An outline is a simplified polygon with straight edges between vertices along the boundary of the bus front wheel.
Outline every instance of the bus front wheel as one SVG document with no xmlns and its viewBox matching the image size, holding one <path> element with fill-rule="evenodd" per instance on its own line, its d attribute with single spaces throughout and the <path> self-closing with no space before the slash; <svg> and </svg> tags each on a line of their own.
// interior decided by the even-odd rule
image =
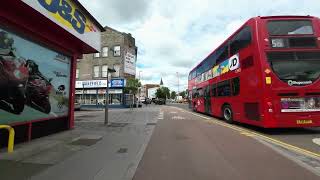
<svg viewBox="0 0 320 180">
<path fill-rule="evenodd" d="M 226 122 L 231 124 L 232 122 L 233 124 L 233 113 L 232 109 L 230 105 L 224 105 L 222 109 L 222 111 L 223 117 Z"/>
</svg>

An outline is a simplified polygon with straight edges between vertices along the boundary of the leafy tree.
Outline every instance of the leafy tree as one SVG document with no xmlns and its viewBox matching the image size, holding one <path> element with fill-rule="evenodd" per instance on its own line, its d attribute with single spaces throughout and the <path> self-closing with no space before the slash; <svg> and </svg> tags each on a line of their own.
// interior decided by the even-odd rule
<svg viewBox="0 0 320 180">
<path fill-rule="evenodd" d="M 179 96 L 183 96 L 181 97 L 185 98 L 187 93 L 185 92 L 187 91 L 183 91 L 179 93 Z"/>
<path fill-rule="evenodd" d="M 127 93 L 133 94 L 136 95 L 138 91 L 138 88 L 141 87 L 141 84 L 139 80 L 134 78 L 130 78 L 128 79 L 127 79 L 126 83 L 126 87 L 124 88 L 124 92 Z"/>
<path fill-rule="evenodd" d="M 155 94 L 157 98 L 161 98 L 165 99 L 170 97 L 170 92 L 169 88 L 165 87 L 162 87 L 158 89 L 157 90 Z"/>
<path fill-rule="evenodd" d="M 171 91 L 170 99 L 171 97 L 171 99 L 175 99 L 177 95 L 178 94 L 174 91 Z"/>
</svg>

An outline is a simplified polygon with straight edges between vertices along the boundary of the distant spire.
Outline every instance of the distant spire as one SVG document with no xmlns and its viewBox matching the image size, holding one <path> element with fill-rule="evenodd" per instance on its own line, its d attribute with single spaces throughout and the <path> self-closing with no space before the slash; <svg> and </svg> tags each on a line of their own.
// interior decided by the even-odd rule
<svg viewBox="0 0 320 180">
<path fill-rule="evenodd" d="M 162 78 L 161 77 L 160 86 L 164 85 L 163 84 Z"/>
</svg>

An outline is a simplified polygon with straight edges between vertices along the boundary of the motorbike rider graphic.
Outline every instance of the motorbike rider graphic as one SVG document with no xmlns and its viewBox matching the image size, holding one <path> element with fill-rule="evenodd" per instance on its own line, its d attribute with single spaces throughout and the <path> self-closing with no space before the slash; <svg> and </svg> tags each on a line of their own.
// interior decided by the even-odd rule
<svg viewBox="0 0 320 180">
<path fill-rule="evenodd" d="M 19 114 L 24 110 L 25 100 L 26 99 L 25 94 L 25 89 L 28 78 L 28 70 L 26 66 L 26 60 L 16 55 L 16 50 L 14 47 L 14 40 L 8 33 L 4 31 L 0 31 L 0 100 L 1 104 L 0 108 L 12 113 Z M 12 107 L 9 106 L 10 103 Z"/>
</svg>

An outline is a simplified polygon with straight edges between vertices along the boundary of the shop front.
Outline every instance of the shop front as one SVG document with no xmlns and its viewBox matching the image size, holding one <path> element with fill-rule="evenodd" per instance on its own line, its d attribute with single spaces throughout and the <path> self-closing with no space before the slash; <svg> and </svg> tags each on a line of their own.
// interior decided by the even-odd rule
<svg viewBox="0 0 320 180">
<path fill-rule="evenodd" d="M 87 108 L 93 107 L 102 108 L 106 103 L 106 96 L 107 80 L 88 80 L 86 81 L 76 81 L 76 102 L 80 103 L 82 108 L 83 107 L 89 107 Z M 125 79 L 111 79 L 110 83 L 109 84 L 109 93 L 108 104 L 112 107 L 122 107 L 124 104 L 124 95 Z"/>
<path fill-rule="evenodd" d="M 58 10 L 62 8 L 60 0 L 53 0 L 49 1 L 43 0 L 11 0 L 5 2 L 3 6 L 0 6 L 0 125 L 10 125 L 16 130 L 16 142 L 26 141 L 60 131 L 73 128 L 74 124 L 74 95 L 76 63 L 81 56 L 86 53 L 93 53 L 100 49 L 100 34 L 103 28 L 83 7 L 77 0 L 66 0 L 62 1 L 70 8 L 66 11 L 67 15 Z M 0 129 L 0 146 L 7 144 L 7 132 Z"/>
</svg>

